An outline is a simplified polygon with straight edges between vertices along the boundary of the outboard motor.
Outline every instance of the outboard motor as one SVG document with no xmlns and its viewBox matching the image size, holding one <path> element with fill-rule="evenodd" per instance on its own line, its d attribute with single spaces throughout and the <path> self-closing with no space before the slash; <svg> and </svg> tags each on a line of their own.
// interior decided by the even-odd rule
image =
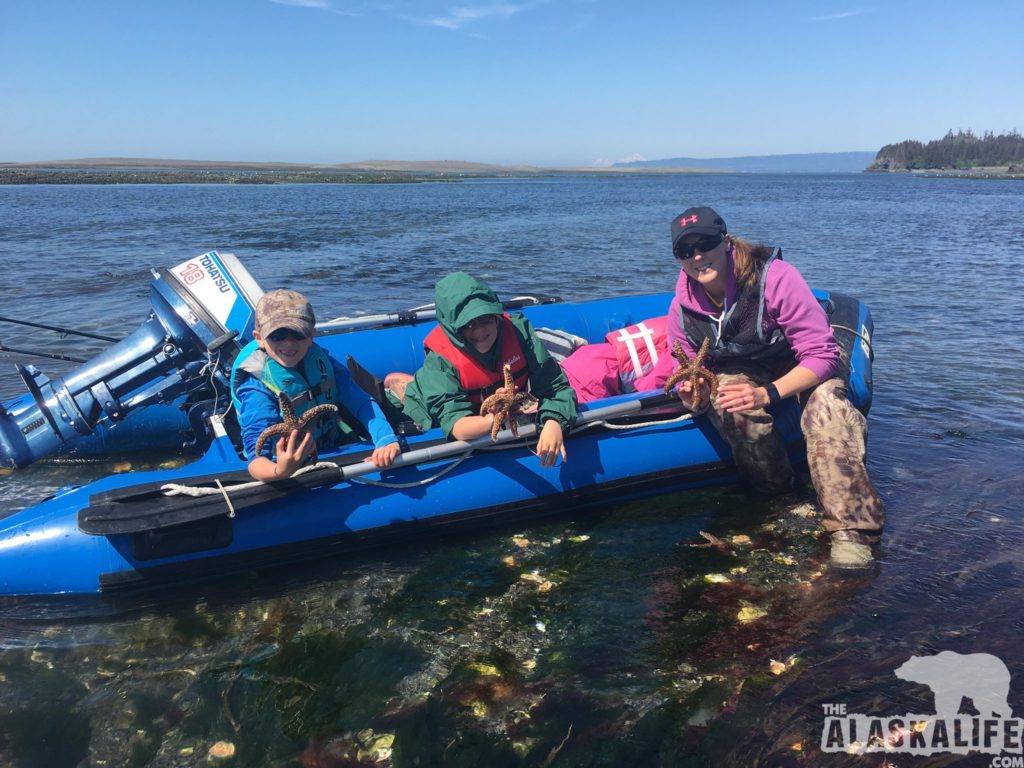
<svg viewBox="0 0 1024 768">
<path fill-rule="evenodd" d="M 234 255 L 210 252 L 172 268 L 155 270 L 150 294 L 152 309 L 148 319 L 132 334 L 67 376 L 52 380 L 32 366 L 17 366 L 29 393 L 0 411 L 0 467 L 22 467 L 58 451 L 79 437 L 93 434 L 99 424 L 111 426 L 125 419 L 132 411 L 156 403 L 168 403 L 212 385 L 226 406 L 231 364 L 241 346 L 240 340 L 250 338 L 254 320 L 254 307 L 263 292 Z"/>
</svg>

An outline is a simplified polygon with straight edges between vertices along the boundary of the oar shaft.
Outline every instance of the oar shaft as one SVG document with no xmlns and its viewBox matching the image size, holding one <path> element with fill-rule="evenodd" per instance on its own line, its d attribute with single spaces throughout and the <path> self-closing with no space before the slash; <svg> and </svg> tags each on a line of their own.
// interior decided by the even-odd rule
<svg viewBox="0 0 1024 768">
<path fill-rule="evenodd" d="M 360 329 L 377 326 L 408 325 L 436 318 L 436 311 L 432 309 L 423 309 L 388 313 L 384 313 L 354 318 L 341 318 L 317 324 L 317 329 L 323 331 L 354 329 Z"/>
<path fill-rule="evenodd" d="M 502 430 L 494 441 L 488 435 L 468 441 L 455 441 L 423 448 L 400 454 L 389 469 L 398 469 L 423 463 L 460 455 L 477 448 L 487 447 L 534 435 L 537 429 L 533 424 L 520 427 L 518 437 L 512 434 L 510 430 Z M 344 480 L 381 471 L 368 461 L 340 467 Z"/>
<path fill-rule="evenodd" d="M 635 399 L 587 410 L 580 413 L 577 422 L 584 423 L 602 420 L 608 418 L 619 417 L 657 408 L 672 405 L 679 406 L 680 402 L 677 396 L 660 392 L 655 392 Z"/>
<path fill-rule="evenodd" d="M 506 429 L 499 432 L 495 441 L 488 435 L 467 441 L 455 441 L 414 450 L 399 455 L 389 469 L 396 469 L 460 455 L 477 448 L 484 448 L 534 436 L 537 431 L 535 424 L 528 424 L 519 427 L 518 436 L 512 434 L 511 430 Z M 674 395 L 666 395 L 659 392 L 648 396 L 581 412 L 577 419 L 577 424 L 582 424 L 625 416 L 665 405 L 678 404 L 679 400 Z M 339 467 L 344 480 L 378 472 L 379 469 L 368 461 Z"/>
<path fill-rule="evenodd" d="M 409 325 L 436 319 L 436 310 L 433 303 L 407 310 L 382 313 L 353 318 L 339 318 L 319 323 L 317 329 L 323 331 L 331 331 L 361 329 L 372 327 L 389 327 L 395 325 Z M 502 302 L 503 308 L 508 310 L 543 304 L 561 302 L 561 298 L 544 294 L 516 296 Z"/>
</svg>

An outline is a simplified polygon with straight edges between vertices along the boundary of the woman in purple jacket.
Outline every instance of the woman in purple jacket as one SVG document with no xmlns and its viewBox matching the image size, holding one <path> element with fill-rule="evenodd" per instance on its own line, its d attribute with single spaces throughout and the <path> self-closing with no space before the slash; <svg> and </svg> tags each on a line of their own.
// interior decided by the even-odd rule
<svg viewBox="0 0 1024 768">
<path fill-rule="evenodd" d="M 884 523 L 884 507 L 865 469 L 866 421 L 847 399 L 845 384 L 836 374 L 840 354 L 826 316 L 797 269 L 782 260 L 780 251 L 727 234 L 725 221 L 710 207 L 688 208 L 672 221 L 673 253 L 682 266 L 669 312 L 669 343 L 679 341 L 691 359 L 706 338 L 712 349 L 707 366 L 720 377 L 717 399 L 703 408 L 732 449 L 738 469 L 756 490 L 774 495 L 792 488 L 793 471 L 766 407 L 789 397 L 797 397 L 803 407 L 801 425 L 806 441 L 810 474 L 824 515 L 824 527 L 832 535 L 831 556 L 834 565 L 859 568 L 870 563 Z M 646 378 L 637 382 L 638 391 L 663 386 L 676 362 L 667 354 Z M 693 394 L 689 380 L 676 387 L 685 406 L 692 407 Z M 705 381 L 700 403 L 710 403 L 710 387 Z"/>
</svg>

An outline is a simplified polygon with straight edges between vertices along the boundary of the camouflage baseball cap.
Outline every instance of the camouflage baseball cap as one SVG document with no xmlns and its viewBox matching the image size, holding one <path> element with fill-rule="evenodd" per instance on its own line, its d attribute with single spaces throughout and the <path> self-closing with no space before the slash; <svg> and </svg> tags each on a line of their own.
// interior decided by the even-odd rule
<svg viewBox="0 0 1024 768">
<path fill-rule="evenodd" d="M 257 304 L 255 327 L 264 337 L 281 328 L 288 328 L 310 338 L 313 334 L 316 320 L 312 306 L 302 294 L 288 289 L 275 289 L 264 294 Z"/>
</svg>

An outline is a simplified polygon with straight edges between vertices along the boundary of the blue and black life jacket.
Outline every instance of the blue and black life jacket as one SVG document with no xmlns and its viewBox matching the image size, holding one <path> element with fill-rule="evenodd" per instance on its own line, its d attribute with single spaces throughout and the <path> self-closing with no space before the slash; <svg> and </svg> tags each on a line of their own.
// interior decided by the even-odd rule
<svg viewBox="0 0 1024 768">
<path fill-rule="evenodd" d="M 243 348 L 233 364 L 231 376 L 231 394 L 236 412 L 240 410 L 241 404 L 237 396 L 237 388 L 242 380 L 241 371 L 256 378 L 276 395 L 283 392 L 289 397 L 298 418 L 315 405 L 326 404 L 336 404 L 342 414 L 333 368 L 326 352 L 316 344 L 312 344 L 299 366 L 295 368 L 287 368 L 274 360 L 253 340 Z M 308 428 L 316 443 L 318 451 L 327 451 L 352 438 L 351 429 L 336 416 L 326 415 L 316 419 Z"/>
<path fill-rule="evenodd" d="M 706 338 L 711 341 L 710 359 L 718 363 L 733 360 L 764 360 L 785 355 L 793 356 L 792 350 L 781 329 L 776 327 L 770 337 L 766 337 L 763 327 L 765 303 L 765 286 L 769 265 L 776 259 L 782 259 L 781 249 L 775 249 L 771 255 L 757 270 L 756 290 L 740 289 L 735 300 L 727 309 L 720 325 L 706 315 L 680 306 L 680 321 L 683 332 L 694 349 L 699 349 Z"/>
</svg>

